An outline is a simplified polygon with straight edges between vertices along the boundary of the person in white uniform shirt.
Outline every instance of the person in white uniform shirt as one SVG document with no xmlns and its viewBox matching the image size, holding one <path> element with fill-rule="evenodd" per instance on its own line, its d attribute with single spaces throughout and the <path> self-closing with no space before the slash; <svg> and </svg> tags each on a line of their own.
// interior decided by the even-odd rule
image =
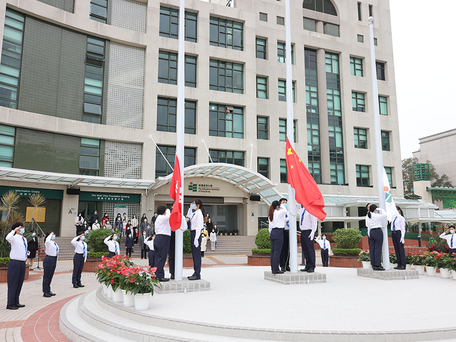
<svg viewBox="0 0 456 342">
<path fill-rule="evenodd" d="M 191 204 L 186 217 L 190 220 L 191 237 L 192 253 L 194 268 L 194 272 L 192 276 L 188 277 L 189 280 L 197 280 L 201 278 L 201 243 L 202 239 L 201 235 L 201 231 L 203 228 L 204 222 L 205 210 L 201 200 L 196 198 Z"/>
<path fill-rule="evenodd" d="M 160 282 L 164 282 L 169 281 L 169 278 L 165 278 L 164 268 L 168 254 L 170 244 L 171 232 L 171 228 L 169 223 L 170 215 L 171 215 L 170 210 L 165 207 L 164 205 L 160 205 L 157 209 L 157 217 L 155 223 L 155 237 L 154 241 L 155 259 L 155 266 L 157 269 L 155 273 L 157 278 Z"/>
<path fill-rule="evenodd" d="M 19 303 L 19 299 L 25 275 L 26 267 L 25 263 L 27 258 L 27 241 L 23 235 L 25 231 L 22 223 L 16 223 L 12 225 L 12 231 L 6 236 L 6 240 L 11 244 L 10 259 L 7 272 L 7 304 L 6 309 L 13 310 L 18 310 L 16 309 L 26 306 Z"/>
<path fill-rule="evenodd" d="M 300 228 L 301 230 L 301 241 L 302 253 L 304 254 L 305 264 L 305 268 L 299 271 L 311 273 L 314 272 L 316 266 L 315 259 L 315 253 L 314 240 L 315 232 L 317 229 L 317 221 L 316 217 L 309 213 L 301 204 L 297 204 L 297 213 L 299 217 Z"/>
<path fill-rule="evenodd" d="M 113 234 L 109 236 L 104 239 L 104 243 L 108 246 L 109 252 L 108 256 L 107 257 L 111 258 L 115 255 L 119 254 L 120 252 L 120 248 L 119 243 L 115 240 L 117 240 L 117 235 L 118 234 L 114 233 Z"/>
<path fill-rule="evenodd" d="M 382 220 L 386 218 L 387 216 L 386 212 L 385 212 L 379 208 L 374 204 L 370 204 L 366 218 L 366 226 L 368 229 L 368 234 L 370 241 L 370 257 L 373 270 L 380 271 L 385 271 L 381 264 L 381 258 L 383 239 L 382 224 Z"/>
<path fill-rule="evenodd" d="M 280 270 L 279 271 L 280 258 L 283 242 L 283 230 L 286 224 L 286 216 L 288 212 L 283 204 L 280 205 L 279 201 L 273 201 L 268 211 L 269 231 L 271 246 L 271 254 L 270 256 L 271 270 L 273 274 L 281 274 L 285 272 Z"/>
<path fill-rule="evenodd" d="M 397 259 L 398 266 L 394 267 L 394 269 L 402 270 L 406 270 L 406 258 L 404 246 L 405 240 L 405 218 L 403 217 L 403 213 L 400 207 L 396 206 L 398 214 L 396 215 L 391 223 L 390 227 L 392 234 L 392 239 Z"/>
<path fill-rule="evenodd" d="M 440 237 L 441 238 L 446 240 L 449 247 L 449 256 L 451 257 L 456 254 L 456 242 L 455 227 L 454 225 L 450 225 L 448 229 L 441 234 Z"/>
<path fill-rule="evenodd" d="M 73 260 L 73 268 L 72 283 L 74 288 L 85 287 L 81 282 L 81 276 L 84 265 L 87 258 L 87 244 L 88 243 L 84 242 L 85 238 L 85 233 L 75 237 L 71 240 L 71 244 L 75 247 L 75 254 Z"/>
<path fill-rule="evenodd" d="M 290 271 L 289 260 L 289 216 L 287 213 L 285 220 L 285 226 L 283 232 L 283 241 L 281 253 L 280 258 L 280 270 L 285 272 L 286 271 Z M 286 198 L 281 198 L 280 200 L 280 204 L 285 206 L 286 209 L 287 207 L 287 202 L 288 202 Z"/>
<path fill-rule="evenodd" d="M 55 236 L 54 232 L 48 232 L 45 238 L 45 248 L 46 256 L 43 261 L 43 266 L 44 270 L 43 275 L 43 280 L 42 284 L 43 296 L 48 298 L 56 295 L 51 292 L 51 287 L 50 287 L 55 270 L 58 258 L 59 248 L 55 241 Z"/>
<path fill-rule="evenodd" d="M 144 244 L 147 245 L 149 248 L 148 257 L 149 265 L 151 268 L 155 267 L 156 264 L 155 259 L 155 253 L 154 246 L 155 234 L 152 234 L 152 235 L 146 238 L 145 237 Z"/>
<path fill-rule="evenodd" d="M 327 235 L 319 235 L 315 240 L 319 245 L 321 249 L 321 255 L 322 263 L 323 267 L 328 267 L 329 257 L 329 256 L 332 252 L 331 251 L 331 247 L 329 241 L 327 241 L 326 236 Z"/>
</svg>

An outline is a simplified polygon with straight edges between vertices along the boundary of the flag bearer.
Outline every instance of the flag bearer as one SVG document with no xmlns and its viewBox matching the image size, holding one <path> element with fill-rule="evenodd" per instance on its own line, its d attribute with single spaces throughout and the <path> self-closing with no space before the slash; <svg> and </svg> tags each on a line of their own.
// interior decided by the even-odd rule
<svg viewBox="0 0 456 342">
<path fill-rule="evenodd" d="M 406 269 L 406 259 L 404 246 L 405 240 L 405 218 L 403 217 L 403 213 L 400 207 L 396 206 L 397 214 L 394 218 L 391 224 L 392 238 L 393 243 L 397 260 L 398 266 L 394 267 L 395 269 L 404 270 Z"/>
<path fill-rule="evenodd" d="M 88 243 L 84 242 L 85 238 L 85 233 L 75 237 L 71 240 L 71 244 L 75 247 L 75 254 L 73 260 L 73 268 L 72 283 L 74 288 L 85 287 L 81 282 L 81 276 L 84 265 L 87 258 L 87 244 Z"/>
<path fill-rule="evenodd" d="M 16 309 L 26 306 L 19 303 L 19 298 L 25 275 L 25 262 L 27 258 L 27 244 L 26 240 L 23 236 L 25 230 L 22 223 L 13 224 L 11 232 L 6 236 L 6 240 L 11 244 L 10 259 L 7 272 L 7 287 L 8 285 L 7 304 L 6 309 L 13 310 L 18 310 Z"/>
<path fill-rule="evenodd" d="M 169 224 L 169 221 L 171 213 L 164 205 L 160 205 L 157 209 L 157 217 L 155 223 L 155 233 L 156 235 L 154 240 L 155 260 L 155 266 L 157 267 L 156 274 L 157 279 L 161 282 L 169 281 L 169 278 L 165 278 L 164 268 L 168 254 L 170 244 L 171 234 L 171 228 Z"/>
<path fill-rule="evenodd" d="M 314 272 L 315 268 L 315 253 L 314 240 L 315 232 L 317 229 L 317 218 L 308 212 L 301 204 L 297 204 L 297 212 L 299 216 L 300 227 L 301 231 L 301 239 L 302 253 L 304 254 L 306 265 L 304 269 L 301 269 L 301 271 L 310 273 Z"/>
<path fill-rule="evenodd" d="M 370 241 L 370 257 L 373 270 L 380 271 L 385 271 L 381 264 L 381 258 L 383 239 L 382 224 L 382 220 L 386 219 L 387 215 L 384 211 L 379 208 L 374 204 L 370 204 L 368 212 L 366 218 L 366 225 L 368 229 L 368 234 Z M 382 213 L 379 212 L 382 211 Z"/>
</svg>

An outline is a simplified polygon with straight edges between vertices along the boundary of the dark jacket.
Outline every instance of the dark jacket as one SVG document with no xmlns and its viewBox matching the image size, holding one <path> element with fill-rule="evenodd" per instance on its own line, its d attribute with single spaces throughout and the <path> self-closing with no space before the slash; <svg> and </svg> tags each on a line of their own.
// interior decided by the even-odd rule
<svg viewBox="0 0 456 342">
<path fill-rule="evenodd" d="M 133 248 L 134 246 L 134 242 L 133 238 L 129 237 L 126 238 L 125 247 L 129 248 Z"/>
</svg>

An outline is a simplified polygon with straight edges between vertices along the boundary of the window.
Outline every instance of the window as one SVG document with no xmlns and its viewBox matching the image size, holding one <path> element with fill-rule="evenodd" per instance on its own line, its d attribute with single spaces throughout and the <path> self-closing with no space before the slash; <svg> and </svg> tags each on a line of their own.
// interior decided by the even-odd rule
<svg viewBox="0 0 456 342">
<path fill-rule="evenodd" d="M 258 157 L 257 170 L 257 172 L 264 176 L 264 177 L 269 178 L 269 158 L 266 158 Z"/>
<path fill-rule="evenodd" d="M 362 6 L 361 2 L 358 2 L 357 4 L 358 20 L 358 21 L 362 21 Z"/>
<path fill-rule="evenodd" d="M 378 45 L 378 41 L 377 38 L 374 38 L 374 46 L 377 46 Z"/>
<path fill-rule="evenodd" d="M 163 37 L 178 39 L 179 12 L 178 9 L 164 7 L 160 7 L 160 16 L 159 35 Z M 185 41 L 197 42 L 197 13 L 189 12 L 185 12 Z"/>
<path fill-rule="evenodd" d="M 243 128 L 243 109 L 239 107 L 231 107 L 229 110 L 228 107 L 224 105 L 210 104 L 209 115 L 209 135 L 212 136 L 235 138 L 244 139 Z"/>
<path fill-rule="evenodd" d="M 277 42 L 277 58 L 278 62 L 285 63 L 286 63 L 286 43 Z M 294 46 L 295 45 L 291 44 L 291 59 L 293 65 L 294 63 Z"/>
<path fill-rule="evenodd" d="M 210 17 L 210 45 L 243 51 L 243 23 L 241 23 L 229 20 L 214 17 Z"/>
<path fill-rule="evenodd" d="M 352 92 L 352 107 L 353 111 L 365 112 L 365 97 L 364 93 L 354 92 Z"/>
<path fill-rule="evenodd" d="M 211 149 L 210 148 L 209 153 L 213 162 L 216 163 L 226 163 L 233 164 L 241 166 L 244 166 L 244 152 L 240 151 L 217 150 L 215 150 Z"/>
<path fill-rule="evenodd" d="M 337 12 L 333 4 L 328 0 L 304 0 L 303 3 L 303 8 L 332 15 L 337 16 Z"/>
<path fill-rule="evenodd" d="M 388 115 L 388 104 L 387 97 L 383 96 L 379 96 L 379 113 L 382 115 Z"/>
<path fill-rule="evenodd" d="M 355 148 L 366 149 L 367 149 L 367 131 L 366 129 L 358 128 L 354 128 L 354 144 Z"/>
<path fill-rule="evenodd" d="M 372 17 L 373 17 L 373 5 L 369 5 L 369 16 Z"/>
<path fill-rule="evenodd" d="M 80 163 L 79 170 L 79 174 L 82 175 L 99 176 L 99 167 L 100 145 L 100 141 L 96 139 L 81 138 Z"/>
<path fill-rule="evenodd" d="M 87 49 L 85 71 L 84 100 L 83 107 L 83 121 L 100 124 L 102 117 L 103 82 L 104 62 L 105 42 L 104 40 L 92 37 L 87 37 Z"/>
<path fill-rule="evenodd" d="M 369 187 L 370 185 L 369 172 L 369 166 L 365 165 L 356 165 L 356 176 L 357 186 L 360 187 Z"/>
<path fill-rule="evenodd" d="M 197 63 L 197 57 L 195 56 L 187 56 L 186 54 L 185 59 L 185 86 L 196 88 L 197 79 L 196 81 Z"/>
<path fill-rule="evenodd" d="M 159 52 L 158 77 L 158 82 L 161 83 L 172 84 L 177 85 L 178 57 L 177 53 L 162 51 Z M 193 56 L 189 56 L 185 55 L 185 85 L 191 87 L 196 87 L 196 79 L 197 57 Z"/>
<path fill-rule="evenodd" d="M 277 16 L 276 19 L 277 24 L 279 25 L 283 25 L 285 24 L 285 20 L 284 17 Z"/>
<path fill-rule="evenodd" d="M 306 30 L 316 32 L 316 21 L 313 19 L 308 18 L 304 17 L 303 18 L 303 26 L 304 30 Z"/>
<path fill-rule="evenodd" d="M 268 133 L 268 117 L 262 117 L 258 116 L 257 119 L 257 139 L 265 140 L 269 140 Z"/>
<path fill-rule="evenodd" d="M 177 101 L 175 99 L 163 98 L 159 97 L 157 103 L 157 131 L 176 132 Z M 196 134 L 196 101 L 185 101 L 185 133 L 190 134 Z"/>
<path fill-rule="evenodd" d="M 15 144 L 15 128 L 13 127 L 2 125 L 0 123 L 0 167 L 13 167 L 14 148 Z"/>
<path fill-rule="evenodd" d="M 215 90 L 236 93 L 243 94 L 243 65 L 241 64 L 234 63 L 210 59 L 210 89 Z"/>
<path fill-rule="evenodd" d="M 176 148 L 173 146 L 158 145 L 156 151 L 156 162 L 155 177 L 164 177 L 173 172 L 173 170 L 169 167 L 168 162 L 173 168 L 174 166 L 175 156 L 176 152 Z M 196 148 L 184 147 L 184 167 L 190 166 L 196 164 Z M 164 158 L 160 152 L 160 151 L 164 154 Z"/>
<path fill-rule="evenodd" d="M 344 165 L 340 163 L 330 163 L 330 174 L 331 184 L 340 185 L 344 184 Z"/>
<path fill-rule="evenodd" d="M 266 59 L 266 39 L 258 38 L 256 38 L 256 58 L 265 59 Z"/>
<path fill-rule="evenodd" d="M 288 183 L 287 170 L 287 168 L 286 159 L 280 159 L 280 183 Z"/>
<path fill-rule="evenodd" d="M 376 62 L 377 74 L 377 79 L 385 81 L 385 63 L 381 62 Z"/>
<path fill-rule="evenodd" d="M 332 36 L 339 37 L 340 35 L 339 29 L 339 25 L 337 25 L 329 23 L 324 23 L 324 33 Z"/>
<path fill-rule="evenodd" d="M 357 41 L 360 43 L 364 43 L 364 36 L 359 34 L 357 36 Z"/>
<path fill-rule="evenodd" d="M 392 169 L 394 168 L 390 167 L 384 167 L 385 171 L 386 172 L 390 187 L 393 187 L 393 178 Z"/>
<path fill-rule="evenodd" d="M 264 13 L 260 12 L 259 15 L 259 20 L 262 21 L 267 22 L 268 20 L 268 18 L 267 13 Z"/>
<path fill-rule="evenodd" d="M 363 77 L 363 61 L 361 58 L 351 57 L 350 58 L 350 65 L 351 75 Z"/>
<path fill-rule="evenodd" d="M 286 141 L 287 133 L 287 124 L 286 126 L 287 120 L 285 119 L 279 119 L 279 141 Z M 295 121 L 294 119 L 293 124 L 294 141 L 296 144 L 296 119 Z"/>
<path fill-rule="evenodd" d="M 267 78 L 265 77 L 261 77 L 257 76 L 257 98 L 267 99 L 268 98 L 267 83 Z"/>
<path fill-rule="evenodd" d="M 106 0 L 91 0 L 90 3 L 90 18 L 93 20 L 103 23 L 107 23 L 107 11 L 108 1 Z"/>
<path fill-rule="evenodd" d="M 278 83 L 278 95 L 279 101 L 286 101 L 286 81 L 284 80 L 279 80 Z M 295 103 L 295 82 L 292 82 L 292 89 L 293 95 L 292 93 L 293 103 Z"/>
<path fill-rule="evenodd" d="M 17 109 L 18 94 L 19 88 L 19 82 L 21 66 L 22 44 L 25 16 L 19 13 L 6 8 L 5 20 L 3 38 L 3 44 L 0 69 L 0 106 Z"/>
<path fill-rule="evenodd" d="M 381 131 L 382 149 L 384 151 L 390 151 L 390 133 L 387 131 Z"/>
</svg>

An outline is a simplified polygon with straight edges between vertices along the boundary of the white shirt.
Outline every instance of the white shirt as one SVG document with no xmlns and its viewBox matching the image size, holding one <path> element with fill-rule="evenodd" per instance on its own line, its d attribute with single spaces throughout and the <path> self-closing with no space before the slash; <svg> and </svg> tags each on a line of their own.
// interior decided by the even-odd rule
<svg viewBox="0 0 456 342">
<path fill-rule="evenodd" d="M 282 207 L 280 207 L 279 210 L 274 210 L 273 214 L 273 218 L 272 222 L 268 216 L 269 226 L 269 233 L 275 228 L 284 229 L 286 224 L 286 217 L 288 213 L 289 212 Z"/>
<path fill-rule="evenodd" d="M 107 240 L 111 238 L 111 236 L 109 236 L 104 239 L 104 243 L 107 245 L 110 252 L 118 254 L 119 254 L 120 250 L 119 247 L 119 243 L 117 241 L 111 240 Z M 116 252 L 116 245 L 117 247 L 117 253 Z"/>
<path fill-rule="evenodd" d="M 290 213 L 289 215 L 288 211 L 285 217 L 285 225 L 284 229 L 287 230 L 291 229 L 290 228 L 289 223 Z"/>
<path fill-rule="evenodd" d="M 310 237 L 312 241 L 317 229 L 317 218 L 308 212 L 301 204 L 297 204 L 297 212 L 299 216 L 299 220 L 300 226 L 301 231 L 306 230 L 311 230 L 311 235 L 308 237 Z"/>
<path fill-rule="evenodd" d="M 452 234 L 446 234 L 444 231 L 439 237 L 443 239 L 447 240 L 447 245 L 448 243 L 449 248 L 454 249 L 456 248 L 456 233 Z M 451 239 L 453 236 L 453 247 L 451 244 Z"/>
<path fill-rule="evenodd" d="M 150 241 L 148 237 L 144 242 L 149 248 L 150 250 L 154 250 L 154 241 L 155 237 L 153 237 Z"/>
<path fill-rule="evenodd" d="M 10 259 L 14 260 L 25 261 L 27 258 L 27 243 L 26 239 L 22 235 L 16 234 L 14 230 L 13 230 L 6 236 L 6 240 L 11 244 Z"/>
<path fill-rule="evenodd" d="M 75 224 L 82 225 L 84 221 L 84 218 L 82 216 L 78 217 L 80 216 L 76 216 L 75 219 Z"/>
<path fill-rule="evenodd" d="M 72 238 L 71 243 L 74 247 L 75 245 L 75 253 L 79 254 L 83 254 L 84 257 L 84 261 L 86 261 L 87 257 L 87 245 L 84 241 L 80 240 L 78 241 L 79 236 Z"/>
<path fill-rule="evenodd" d="M 131 221 L 131 225 L 134 227 L 138 227 L 138 219 L 136 218 L 132 218 Z"/>
<path fill-rule="evenodd" d="M 377 213 L 371 212 L 371 219 L 367 214 L 366 217 L 365 222 L 368 229 L 368 236 L 370 236 L 370 230 L 373 228 L 382 228 L 382 220 L 387 217 L 387 215 L 382 209 L 378 208 L 377 209 Z M 382 212 L 381 214 L 378 212 Z"/>
<path fill-rule="evenodd" d="M 217 239 L 216 233 L 215 232 L 211 232 L 210 235 L 210 240 L 211 242 L 215 242 Z"/>
<path fill-rule="evenodd" d="M 392 232 L 393 230 L 393 225 L 394 227 L 395 231 L 401 231 L 401 238 L 402 240 L 405 236 L 405 218 L 401 215 L 400 214 L 396 216 L 391 223 L 390 228 Z"/>
<path fill-rule="evenodd" d="M 191 224 L 191 231 L 196 230 L 194 231 L 199 232 L 203 229 L 204 219 L 201 210 L 199 209 L 194 212 L 193 213 L 190 207 L 186 216 L 190 218 Z M 199 237 L 199 234 L 196 235 Z"/>
<path fill-rule="evenodd" d="M 48 235 L 45 242 L 45 251 L 46 255 L 54 257 L 56 257 L 58 254 L 59 247 L 58 246 L 54 240 L 52 240 L 52 236 L 54 235 Z"/>
<path fill-rule="evenodd" d="M 100 229 L 100 224 L 98 223 L 94 223 L 92 226 L 92 230 L 95 230 Z"/>
<path fill-rule="evenodd" d="M 321 246 L 319 247 L 323 250 L 327 249 L 329 254 L 331 254 L 331 248 L 329 240 L 323 239 L 319 236 L 314 240 Z"/>
<path fill-rule="evenodd" d="M 171 214 L 169 209 L 166 209 L 165 213 L 162 215 L 158 215 L 155 222 L 155 231 L 156 235 L 165 235 L 170 236 L 171 234 L 171 228 L 169 223 L 170 215 Z"/>
</svg>

